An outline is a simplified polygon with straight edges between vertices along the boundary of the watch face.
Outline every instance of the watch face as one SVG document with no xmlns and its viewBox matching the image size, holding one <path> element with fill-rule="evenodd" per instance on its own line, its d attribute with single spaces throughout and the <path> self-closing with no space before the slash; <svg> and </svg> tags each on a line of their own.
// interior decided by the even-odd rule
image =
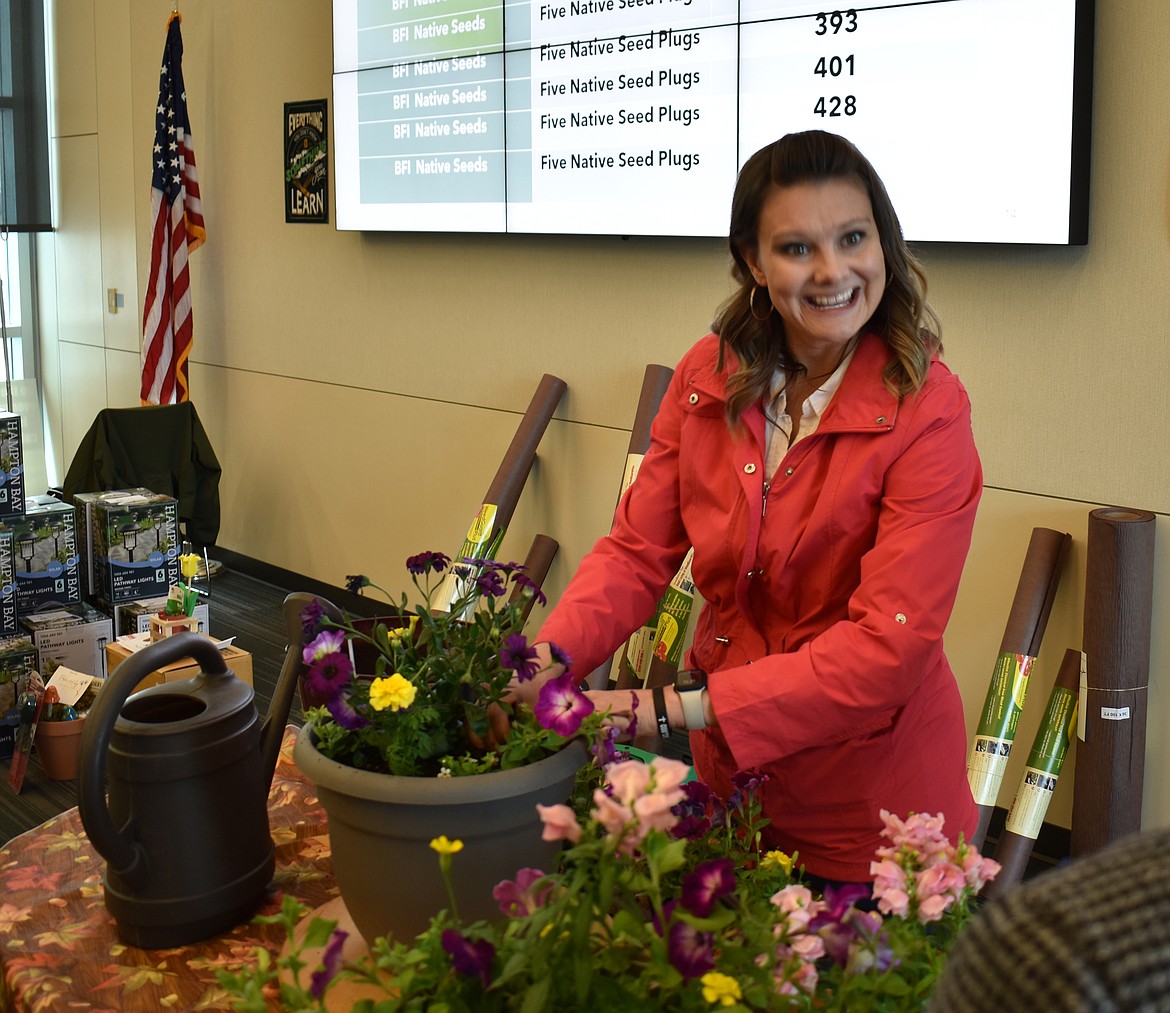
<svg viewBox="0 0 1170 1013">
<path fill-rule="evenodd" d="M 700 690 L 706 686 L 706 673 L 701 670 L 693 669 L 678 670 L 675 682 L 676 691 L 681 692 Z"/>
</svg>

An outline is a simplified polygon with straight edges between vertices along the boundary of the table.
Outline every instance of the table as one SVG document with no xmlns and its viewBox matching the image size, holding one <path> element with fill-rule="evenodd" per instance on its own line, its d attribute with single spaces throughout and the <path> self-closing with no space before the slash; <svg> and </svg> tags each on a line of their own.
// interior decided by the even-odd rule
<svg viewBox="0 0 1170 1013">
<path fill-rule="evenodd" d="M 146 1011 L 232 1010 L 215 974 L 218 969 L 234 970 L 252 962 L 254 948 L 262 945 L 276 957 L 285 941 L 281 926 L 261 926 L 247 922 L 216 938 L 181 948 L 148 951 L 119 943 L 112 918 L 105 909 L 102 879 L 106 863 L 90 845 L 76 807 L 11 841 L 0 853 L 0 1009 L 23 1011 L 83 1010 L 92 1013 L 122 1013 L 127 1010 Z M 313 789 L 291 760 L 297 729 L 290 725 L 285 731 L 268 802 L 271 832 L 276 849 L 276 872 L 267 897 L 258 914 L 277 914 L 286 893 L 313 909 L 333 901 L 338 895 L 332 870 L 326 816 Z M 274 998 L 269 1008 L 281 1009 Z"/>
</svg>

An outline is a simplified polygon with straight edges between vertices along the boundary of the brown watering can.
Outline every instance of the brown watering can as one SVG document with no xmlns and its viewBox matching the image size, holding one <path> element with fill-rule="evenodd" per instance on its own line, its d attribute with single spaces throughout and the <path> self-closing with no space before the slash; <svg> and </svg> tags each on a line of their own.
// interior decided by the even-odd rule
<svg viewBox="0 0 1170 1013">
<path fill-rule="evenodd" d="M 299 651 L 289 650 L 267 717 L 261 724 L 251 687 L 234 676 L 214 642 L 197 633 L 178 633 L 128 657 L 107 680 L 90 711 L 80 740 L 79 813 L 91 843 L 106 860 L 105 901 L 122 942 L 147 949 L 184 946 L 223 932 L 249 918 L 263 900 L 274 870 L 275 854 L 268 823 L 267 799 L 299 670 Z M 162 666 L 188 657 L 202 668 L 193 678 L 133 692 L 145 676 Z"/>
</svg>

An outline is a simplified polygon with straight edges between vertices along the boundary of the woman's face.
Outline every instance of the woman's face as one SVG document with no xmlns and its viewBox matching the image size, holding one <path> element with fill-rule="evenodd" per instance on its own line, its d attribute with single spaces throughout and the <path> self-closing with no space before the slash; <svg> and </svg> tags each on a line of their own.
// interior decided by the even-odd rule
<svg viewBox="0 0 1170 1013">
<path fill-rule="evenodd" d="M 768 291 L 773 305 L 783 320 L 792 354 L 809 367 L 844 347 L 871 318 L 882 298 L 886 277 L 884 257 L 868 194 L 860 179 L 842 178 L 772 188 L 763 204 L 759 220 L 757 249 L 742 251 L 756 283 Z"/>
</svg>

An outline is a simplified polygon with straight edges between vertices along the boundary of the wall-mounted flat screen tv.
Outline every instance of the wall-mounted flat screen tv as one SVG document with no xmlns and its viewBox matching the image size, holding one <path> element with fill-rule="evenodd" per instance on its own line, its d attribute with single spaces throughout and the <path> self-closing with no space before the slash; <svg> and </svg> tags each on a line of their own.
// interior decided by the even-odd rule
<svg viewBox="0 0 1170 1013">
<path fill-rule="evenodd" d="M 334 0 L 334 140 L 338 228 L 360 230 L 679 236 L 725 236 L 732 190 L 739 167 L 758 148 L 787 132 L 819 127 L 848 136 L 869 157 L 886 183 L 910 241 L 1067 245 L 1087 243 L 1094 0 L 928 0 L 879 3 L 836 9 L 797 0 Z"/>
</svg>

